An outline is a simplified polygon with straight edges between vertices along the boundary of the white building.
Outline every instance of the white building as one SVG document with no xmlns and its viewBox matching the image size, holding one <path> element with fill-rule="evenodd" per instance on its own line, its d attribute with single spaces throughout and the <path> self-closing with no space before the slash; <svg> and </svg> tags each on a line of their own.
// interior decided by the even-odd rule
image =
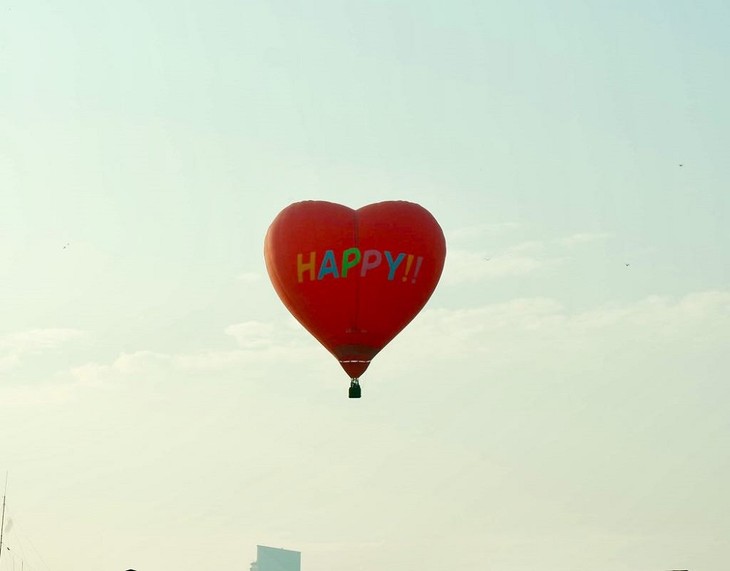
<svg viewBox="0 0 730 571">
<path fill-rule="evenodd" d="M 269 547 L 257 545 L 257 560 L 251 564 L 250 571 L 301 571 L 301 553 L 297 551 Z"/>
</svg>

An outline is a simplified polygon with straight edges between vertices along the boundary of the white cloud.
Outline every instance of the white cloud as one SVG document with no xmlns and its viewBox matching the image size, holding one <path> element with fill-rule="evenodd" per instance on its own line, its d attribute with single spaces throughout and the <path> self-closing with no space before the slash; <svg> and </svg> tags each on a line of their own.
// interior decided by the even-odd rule
<svg viewBox="0 0 730 571">
<path fill-rule="evenodd" d="M 246 371 L 248 377 L 267 374 L 273 364 L 291 365 L 326 356 L 326 351 L 317 344 L 295 320 L 288 320 L 277 324 L 253 321 L 234 324 L 226 328 L 225 332 L 236 340 L 238 347 L 231 349 L 211 349 L 182 353 L 165 353 L 146 351 L 123 353 L 107 364 L 91 362 L 75 367 L 69 373 L 82 386 L 111 386 L 125 379 L 132 379 L 153 381 L 184 375 L 195 375 L 213 372 L 220 373 Z"/>
<path fill-rule="evenodd" d="M 508 302 L 461 310 L 437 309 L 425 310 L 393 344 L 402 346 L 406 353 L 421 354 L 427 346 L 429 355 L 441 359 L 474 359 L 488 354 L 490 363 L 524 363 L 541 359 L 568 358 L 572 361 L 596 359 L 616 351 L 638 353 L 645 352 L 674 351 L 678 354 L 704 349 L 716 351 L 730 335 L 730 292 L 710 291 L 689 294 L 679 299 L 663 296 L 651 296 L 633 303 L 572 312 L 556 300 L 548 298 L 515 299 Z"/>
<path fill-rule="evenodd" d="M 420 355 L 430 363 L 482 363 L 489 367 L 518 367 L 525 371 L 566 362 L 573 368 L 598 363 L 614 355 L 629 354 L 640 364 L 646 355 L 666 352 L 667 357 L 707 350 L 719 357 L 723 340 L 730 338 L 730 291 L 708 291 L 692 293 L 680 298 L 653 296 L 627 304 L 616 304 L 575 312 L 555 299 L 542 297 L 513 299 L 507 302 L 466 309 L 427 309 L 421 313 L 378 359 L 380 363 L 392 357 L 397 365 L 402 355 Z M 236 341 L 237 347 L 174 353 L 142 351 L 121 354 L 109 362 L 89 362 L 75 367 L 63 374 L 52 375 L 53 383 L 5 387 L 1 397 L 3 404 L 41 402 L 61 402 L 86 389 L 109 389 L 131 381 L 149 383 L 207 374 L 238 374 L 245 370 L 247 378 L 262 378 L 270 374 L 272 366 L 296 369 L 306 362 L 308 371 L 315 364 L 330 365 L 327 353 L 293 318 L 276 323 L 252 321 L 230 325 L 225 332 Z M 15 347 L 48 347 L 78 336 L 78 332 L 51 333 L 4 336 L 4 342 Z M 0 369 L 17 366 L 17 353 L 9 353 L 0 358 Z"/>
<path fill-rule="evenodd" d="M 226 328 L 225 332 L 233 337 L 241 348 L 248 349 L 253 349 L 270 346 L 274 340 L 275 329 L 273 324 L 256 321 L 248 321 L 232 325 Z"/>
<path fill-rule="evenodd" d="M 72 368 L 70 372 L 73 379 L 81 386 L 88 387 L 107 388 L 117 381 L 123 378 L 136 377 L 152 378 L 169 369 L 172 358 L 167 354 L 148 351 L 137 351 L 130 353 L 122 353 L 109 364 L 102 364 L 91 362 Z"/>
<path fill-rule="evenodd" d="M 455 284 L 510 277 L 521 276 L 566 262 L 573 254 L 569 251 L 578 246 L 602 241 L 610 237 L 609 233 L 580 232 L 562 238 L 543 240 L 527 240 L 508 246 L 499 246 L 495 244 L 491 249 L 480 246 L 450 248 L 447 254 L 443 280 L 447 284 Z M 463 229 L 454 233 L 458 236 L 475 238 L 484 235 L 488 226 L 477 226 Z M 517 227 L 517 224 L 504 224 L 506 228 Z"/>
<path fill-rule="evenodd" d="M 174 367 L 182 371 L 223 371 L 242 366 L 248 355 L 246 351 L 240 350 L 209 350 L 188 354 L 179 354 L 172 357 L 172 363 Z"/>
<path fill-rule="evenodd" d="M 529 240 L 510 246 L 504 250 L 508 254 L 542 253 L 546 251 L 546 246 L 545 242 L 538 240 Z"/>
<path fill-rule="evenodd" d="M 52 383 L 44 383 L 41 385 L 14 385 L 9 387 L 5 386 L 0 390 L 0 408 L 5 409 L 9 409 L 18 407 L 37 406 L 61 404 L 69 401 L 80 387 L 78 382 L 65 383 L 61 382 L 56 382 Z"/>
<path fill-rule="evenodd" d="M 12 333 L 0 336 L 0 371 L 8 371 L 21 365 L 25 356 L 54 350 L 69 342 L 76 340 L 84 336 L 84 332 L 75 329 L 65 328 L 44 328 Z"/>
<path fill-rule="evenodd" d="M 572 321 L 576 327 L 593 329 L 619 325 L 630 325 L 636 327 L 660 327 L 661 334 L 666 334 L 680 327 L 689 327 L 701 322 L 706 324 L 713 323 L 720 323 L 730 317 L 730 292 L 710 291 L 689 294 L 678 300 L 667 296 L 650 296 L 638 302 L 622 306 L 610 306 L 583 312 L 573 317 Z"/>
<path fill-rule="evenodd" d="M 224 332 L 234 338 L 239 348 L 230 350 L 208 350 L 192 353 L 173 355 L 173 365 L 183 371 L 231 370 L 260 365 L 267 369 L 272 363 L 296 363 L 322 355 L 326 351 L 318 345 L 296 320 L 291 318 L 281 322 L 273 323 L 250 321 L 229 325 Z"/>
<path fill-rule="evenodd" d="M 444 268 L 443 283 L 452 285 L 461 283 L 523 275 L 537 271 L 551 265 L 557 264 L 558 260 L 546 258 L 543 259 L 510 251 L 497 255 L 489 255 L 485 252 L 476 252 L 456 249 L 449 251 Z"/>
<path fill-rule="evenodd" d="M 73 377 L 80 383 L 86 386 L 91 386 L 98 385 L 101 381 L 106 379 L 111 371 L 114 369 L 113 365 L 101 365 L 93 362 L 89 362 L 79 366 L 73 367 L 70 372 Z"/>
<path fill-rule="evenodd" d="M 491 237 L 500 235 L 520 228 L 520 224 L 515 222 L 502 222 L 500 223 L 488 223 L 463 227 L 455 229 L 449 232 L 447 237 L 449 241 L 458 242 L 472 241 L 484 237 Z"/>
<path fill-rule="evenodd" d="M 610 238 L 612 234 L 606 233 L 600 233 L 584 232 L 582 233 L 576 233 L 566 237 L 558 239 L 556 242 L 560 245 L 570 247 L 598 241 L 603 241 Z"/>
<path fill-rule="evenodd" d="M 240 273 L 236 276 L 236 280 L 245 284 L 249 284 L 254 283 L 261 281 L 263 277 L 261 273 L 249 271 Z"/>
<path fill-rule="evenodd" d="M 77 339 L 83 335 L 83 332 L 75 329 L 63 328 L 47 328 L 43 329 L 37 329 L 8 334 L 0 337 L 0 348 L 8 349 L 15 352 L 22 353 L 40 351 L 57 347 L 71 340 Z"/>
</svg>

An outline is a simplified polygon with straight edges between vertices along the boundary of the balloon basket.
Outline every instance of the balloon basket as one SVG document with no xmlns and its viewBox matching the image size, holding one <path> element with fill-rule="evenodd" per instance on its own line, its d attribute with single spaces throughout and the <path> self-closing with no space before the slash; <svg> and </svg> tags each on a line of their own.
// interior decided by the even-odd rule
<svg viewBox="0 0 730 571">
<path fill-rule="evenodd" d="M 349 398 L 361 398 L 361 388 L 358 379 L 352 379 L 349 389 Z"/>
</svg>

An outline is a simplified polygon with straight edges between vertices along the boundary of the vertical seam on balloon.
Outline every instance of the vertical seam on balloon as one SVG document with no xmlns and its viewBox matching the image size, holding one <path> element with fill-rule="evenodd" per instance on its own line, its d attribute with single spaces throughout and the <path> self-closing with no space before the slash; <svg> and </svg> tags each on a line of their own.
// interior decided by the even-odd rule
<svg viewBox="0 0 730 571">
<path fill-rule="evenodd" d="M 353 318 L 354 323 L 352 329 L 355 331 L 359 331 L 360 288 L 360 281 L 359 276 L 355 281 L 355 312 Z M 353 210 L 353 235 L 354 247 L 359 248 L 359 221 L 358 210 Z"/>
</svg>

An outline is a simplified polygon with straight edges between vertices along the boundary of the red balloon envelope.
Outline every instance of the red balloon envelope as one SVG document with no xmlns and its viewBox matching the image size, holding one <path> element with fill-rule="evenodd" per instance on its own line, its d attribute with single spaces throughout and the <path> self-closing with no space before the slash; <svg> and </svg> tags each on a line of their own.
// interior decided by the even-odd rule
<svg viewBox="0 0 730 571">
<path fill-rule="evenodd" d="M 435 218 L 421 205 L 403 201 L 391 201 L 372 204 L 356 210 L 335 203 L 320 201 L 305 201 L 290 205 L 278 214 L 266 234 L 264 253 L 269 276 L 282 302 L 300 323 L 335 356 L 351 379 L 360 377 L 378 352 L 398 334 L 421 310 L 432 294 L 442 273 L 446 251 L 445 237 Z"/>
</svg>

